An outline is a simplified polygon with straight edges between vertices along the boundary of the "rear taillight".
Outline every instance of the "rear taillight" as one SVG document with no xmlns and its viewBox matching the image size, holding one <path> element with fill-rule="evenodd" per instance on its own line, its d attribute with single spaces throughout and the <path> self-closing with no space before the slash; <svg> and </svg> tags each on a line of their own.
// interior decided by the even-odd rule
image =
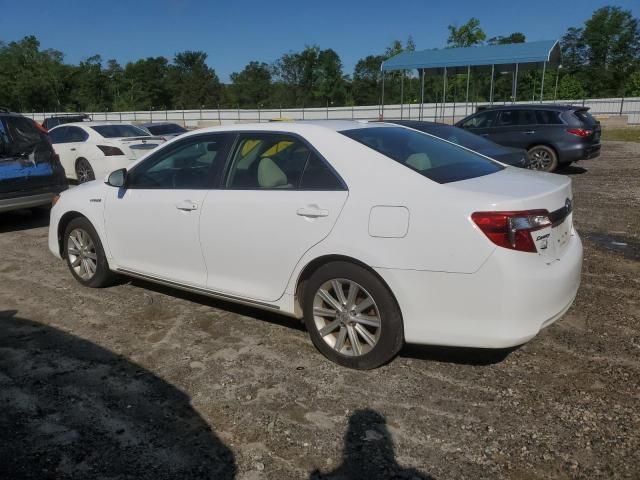
<svg viewBox="0 0 640 480">
<path fill-rule="evenodd" d="M 537 251 L 531 232 L 547 227 L 551 226 L 552 224 L 547 210 L 528 210 L 526 211 L 494 212 L 476 212 L 471 215 L 472 220 L 489 239 L 495 244 L 502 247 L 514 250 L 526 252 L 537 252 Z"/>
<path fill-rule="evenodd" d="M 124 154 L 120 148 L 115 147 L 111 146 L 97 145 L 98 148 L 103 152 L 105 156 L 124 155 Z"/>
<path fill-rule="evenodd" d="M 580 128 L 570 128 L 566 130 L 566 131 L 571 134 L 581 137 L 586 137 L 590 136 L 593 132 L 592 130 Z"/>
</svg>

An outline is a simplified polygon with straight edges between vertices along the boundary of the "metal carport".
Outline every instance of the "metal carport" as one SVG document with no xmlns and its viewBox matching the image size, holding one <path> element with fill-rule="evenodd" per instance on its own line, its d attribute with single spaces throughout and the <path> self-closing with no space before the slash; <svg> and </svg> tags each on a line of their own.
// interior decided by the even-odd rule
<svg viewBox="0 0 640 480">
<path fill-rule="evenodd" d="M 560 66 L 561 52 L 559 42 L 556 40 L 457 48 L 436 49 L 408 52 L 403 52 L 388 59 L 381 64 L 382 87 L 381 104 L 381 116 L 384 117 L 384 88 L 385 72 L 405 70 L 417 70 L 421 79 L 420 98 L 420 118 L 422 118 L 422 110 L 424 103 L 424 81 L 427 70 L 436 74 L 443 73 L 443 98 L 446 99 L 446 92 L 447 74 L 467 74 L 466 89 L 466 99 L 467 105 L 469 100 L 469 80 L 473 68 L 480 70 L 488 70 L 490 66 L 491 76 L 489 102 L 493 104 L 494 77 L 497 66 L 514 70 L 512 90 L 514 103 L 517 97 L 517 89 L 518 71 L 527 68 L 538 68 L 542 65 L 542 78 L 540 94 L 540 101 L 542 102 L 544 91 L 544 77 L 547 66 Z M 401 87 L 401 104 L 404 105 L 404 91 L 402 82 Z M 400 79 L 404 83 L 404 74 Z"/>
</svg>

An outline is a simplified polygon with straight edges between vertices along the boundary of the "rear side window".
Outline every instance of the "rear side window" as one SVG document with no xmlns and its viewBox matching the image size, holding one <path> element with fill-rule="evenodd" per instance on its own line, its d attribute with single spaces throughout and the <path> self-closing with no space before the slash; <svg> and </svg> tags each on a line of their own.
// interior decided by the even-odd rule
<svg viewBox="0 0 640 480">
<path fill-rule="evenodd" d="M 537 110 L 535 111 L 537 122 L 538 124 L 545 125 L 554 125 L 563 123 L 560 118 L 560 112 L 547 110 Z"/>
<path fill-rule="evenodd" d="M 518 126 L 531 125 L 536 124 L 536 118 L 534 112 L 531 110 L 521 110 L 518 109 L 514 110 L 504 110 L 500 112 L 499 122 L 498 126 Z"/>
<path fill-rule="evenodd" d="M 365 145 L 399 163 L 438 183 L 448 183 L 482 176 L 497 172 L 504 168 L 499 164 L 466 149 L 425 134 L 412 130 L 400 127 L 372 127 L 360 129 L 348 130 L 340 132 L 346 136 Z"/>
<path fill-rule="evenodd" d="M 341 182 L 327 164 L 316 154 L 312 152 L 309 157 L 308 161 L 302 176 L 300 184 L 300 189 L 305 190 L 320 190 L 324 191 L 343 190 L 344 188 Z"/>
</svg>

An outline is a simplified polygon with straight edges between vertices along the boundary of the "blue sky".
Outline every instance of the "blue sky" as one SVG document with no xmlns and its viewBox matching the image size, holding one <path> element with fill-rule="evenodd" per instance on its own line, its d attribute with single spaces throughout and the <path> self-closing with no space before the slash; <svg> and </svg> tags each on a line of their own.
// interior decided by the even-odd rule
<svg viewBox="0 0 640 480">
<path fill-rule="evenodd" d="M 251 59 L 272 63 L 285 52 L 302 49 L 306 45 L 317 44 L 322 48 L 334 48 L 342 58 L 346 73 L 351 73 L 358 59 L 369 54 L 380 53 L 395 39 L 405 39 L 412 34 L 418 49 L 444 47 L 448 34 L 447 25 L 465 23 L 471 16 L 476 16 L 489 37 L 522 30 L 530 41 L 560 38 L 569 26 L 581 26 L 596 8 L 609 4 L 618 5 L 640 16 L 640 2 L 636 0 L 612 2 L 587 0 L 569 2 L 561 0 L 505 1 L 456 0 L 444 2 L 417 0 L 398 2 L 371 0 L 366 1 L 328 0 L 312 2 L 287 0 L 237 1 L 157 0 L 105 1 L 79 0 L 0 0 L 0 40 L 7 42 L 32 34 L 39 38 L 43 48 L 55 48 L 65 53 L 67 62 L 75 63 L 97 53 L 105 59 L 115 58 L 121 63 L 147 56 L 164 56 L 171 58 L 177 52 L 185 50 L 203 50 L 209 54 L 208 61 L 223 81 L 227 81 L 230 73 L 241 70 Z"/>
</svg>

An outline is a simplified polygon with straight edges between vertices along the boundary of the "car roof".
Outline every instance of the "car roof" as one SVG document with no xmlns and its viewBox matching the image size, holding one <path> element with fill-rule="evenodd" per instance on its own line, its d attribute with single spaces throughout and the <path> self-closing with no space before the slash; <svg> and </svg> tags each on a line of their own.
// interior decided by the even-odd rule
<svg viewBox="0 0 640 480">
<path fill-rule="evenodd" d="M 282 132 L 303 134 L 307 132 L 322 130 L 327 130 L 337 132 L 364 128 L 397 127 L 398 125 L 375 121 L 357 120 L 304 120 L 301 121 L 263 122 L 257 123 L 238 123 L 204 128 L 185 133 L 181 137 L 208 133 L 236 131 L 249 131 Z"/>
<path fill-rule="evenodd" d="M 121 122 L 99 121 L 85 121 L 81 122 L 72 122 L 58 125 L 51 130 L 63 127 L 76 126 L 91 127 L 96 126 L 119 125 L 123 125 L 136 126 L 129 122 Z"/>
<path fill-rule="evenodd" d="M 587 109 L 587 107 L 583 107 L 579 106 L 563 104 L 513 104 L 511 105 L 494 105 L 483 107 L 476 113 L 489 110 L 550 110 L 559 111 L 578 110 Z"/>
</svg>

